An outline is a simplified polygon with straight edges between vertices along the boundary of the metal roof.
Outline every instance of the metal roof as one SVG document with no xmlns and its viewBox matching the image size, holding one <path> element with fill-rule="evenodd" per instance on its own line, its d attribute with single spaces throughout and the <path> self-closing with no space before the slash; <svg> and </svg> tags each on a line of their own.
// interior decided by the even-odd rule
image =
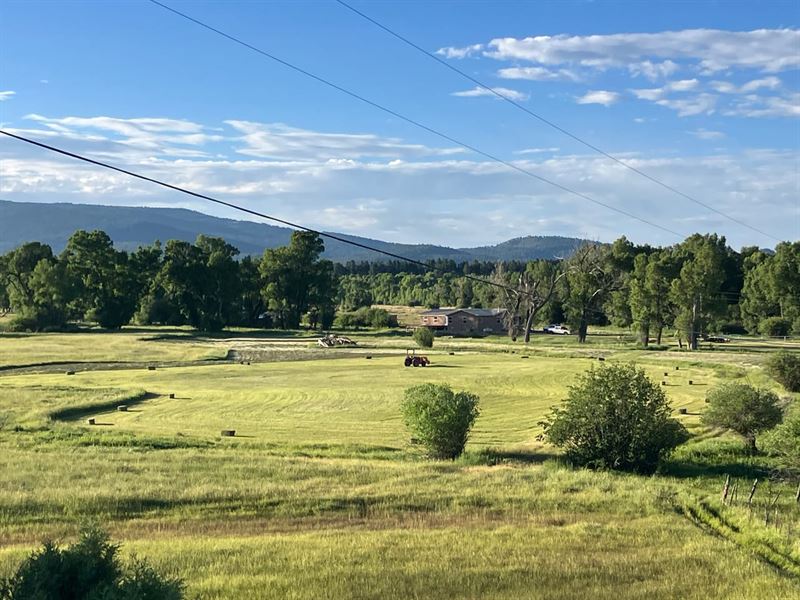
<svg viewBox="0 0 800 600">
<path fill-rule="evenodd" d="M 498 308 L 487 309 L 479 308 L 468 308 L 464 309 L 458 308 L 447 308 L 445 309 L 434 309 L 423 312 L 420 316 L 450 316 L 457 313 L 462 312 L 469 314 L 476 317 L 488 317 L 497 316 L 507 312 L 506 309 Z"/>
</svg>

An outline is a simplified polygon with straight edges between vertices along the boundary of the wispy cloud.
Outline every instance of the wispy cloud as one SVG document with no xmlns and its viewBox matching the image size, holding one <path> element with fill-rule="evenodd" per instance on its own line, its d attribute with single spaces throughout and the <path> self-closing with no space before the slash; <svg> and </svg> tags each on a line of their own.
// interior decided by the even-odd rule
<svg viewBox="0 0 800 600">
<path fill-rule="evenodd" d="M 726 136 L 723 132 L 711 130 L 708 130 L 704 128 L 700 128 L 687 132 L 699 139 L 706 140 L 718 140 L 723 138 Z"/>
<path fill-rule="evenodd" d="M 424 146 L 374 134 L 325 133 L 284 125 L 249 123 L 174 126 L 220 133 L 224 140 L 207 141 L 193 148 L 205 156 L 187 157 L 144 152 L 133 146 L 128 136 L 75 124 L 70 118 L 52 119 L 40 117 L 34 134 L 93 156 L 111 151 L 119 152 L 116 163 L 196 190 L 221 195 L 253 209 L 268 207 L 279 215 L 314 227 L 407 242 L 432 242 L 466 246 L 531 234 L 585 235 L 606 241 L 625 233 L 635 240 L 669 244 L 676 241 L 558 190 L 515 173 L 504 166 L 467 155 L 446 156 Z M 797 222 L 795 152 L 762 151 L 682 158 L 638 155 L 626 159 L 633 165 L 667 182 L 680 181 L 682 190 L 780 237 L 793 237 L 793 223 Z M 763 243 L 715 215 L 676 200 L 674 196 L 595 155 L 552 155 L 553 148 L 526 148 L 514 163 L 552 180 L 687 233 L 698 228 L 726 234 L 733 244 Z M 9 199 L 39 201 L 67 201 L 129 205 L 181 205 L 205 211 L 216 210 L 205 204 L 166 193 L 154 186 L 0 140 L 3 175 L 0 192 Z M 79 117 L 81 123 L 117 123 L 112 117 Z M 161 119 L 143 121 L 168 136 Z M 245 138 L 249 133 L 263 133 L 269 146 L 261 148 L 262 139 Z M 266 157 L 273 152 L 287 158 Z M 45 127 L 47 120 L 59 127 Z"/>
<path fill-rule="evenodd" d="M 728 94 L 735 94 L 750 93 L 763 88 L 773 90 L 780 87 L 782 83 L 778 77 L 772 76 L 768 77 L 752 80 L 740 86 L 735 85 L 727 81 L 718 81 L 720 80 L 711 81 L 709 85 L 718 92 Z"/>
<path fill-rule="evenodd" d="M 633 68 L 646 75 L 655 76 L 661 72 L 672 73 L 676 68 L 665 61 L 683 61 L 710 73 L 722 71 L 729 68 L 744 68 L 761 70 L 765 72 L 777 72 L 800 67 L 800 54 L 796 51 L 800 42 L 800 29 L 762 29 L 742 32 L 711 29 L 688 29 L 651 33 L 624 33 L 605 35 L 576 36 L 567 34 L 521 38 L 496 38 L 487 43 L 484 55 L 501 60 L 526 61 L 543 65 L 576 65 L 603 70 L 609 68 Z"/>
<path fill-rule="evenodd" d="M 478 86 L 469 90 L 460 91 L 452 93 L 451 95 L 461 97 L 483 97 L 487 96 L 500 99 L 498 96 L 488 89 Z M 529 98 L 528 94 L 504 87 L 493 87 L 492 90 L 510 99 L 517 101 L 523 101 Z"/>
<path fill-rule="evenodd" d="M 11 99 L 16 95 L 16 91 L 7 90 L 9 91 L 0 91 L 0 101 L 6 101 Z"/>
<path fill-rule="evenodd" d="M 444 47 L 437 50 L 435 53 L 449 59 L 461 59 L 478 54 L 483 48 L 483 44 L 475 44 L 468 46 L 459 48 L 455 47 Z"/>
<path fill-rule="evenodd" d="M 515 79 L 539 81 L 555 81 L 559 80 L 576 81 L 580 81 L 579 75 L 568 69 L 560 69 L 554 70 L 538 66 L 536 67 L 512 67 L 500 69 L 497 73 L 499 77 L 506 79 Z"/>
<path fill-rule="evenodd" d="M 642 76 L 652 81 L 669 77 L 679 69 L 679 65 L 671 60 L 666 60 L 662 62 L 653 62 L 648 60 L 629 64 L 628 69 L 633 77 Z"/>
<path fill-rule="evenodd" d="M 582 96 L 577 98 L 576 101 L 579 104 L 599 104 L 607 107 L 617 102 L 620 98 L 620 94 L 616 92 L 603 90 L 596 90 L 588 92 Z"/>
<path fill-rule="evenodd" d="M 718 97 L 714 94 L 702 93 L 697 95 L 684 98 L 664 98 L 656 100 L 656 104 L 677 111 L 679 117 L 692 116 L 702 114 L 713 114 L 716 108 Z"/>
<path fill-rule="evenodd" d="M 514 151 L 514 154 L 523 155 L 553 153 L 559 152 L 561 148 L 555 147 L 548 147 L 546 148 L 530 148 Z"/>
</svg>

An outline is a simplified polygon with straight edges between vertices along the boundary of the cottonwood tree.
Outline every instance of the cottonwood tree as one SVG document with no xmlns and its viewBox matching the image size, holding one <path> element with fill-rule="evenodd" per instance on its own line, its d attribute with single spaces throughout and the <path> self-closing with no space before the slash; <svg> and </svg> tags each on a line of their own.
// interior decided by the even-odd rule
<svg viewBox="0 0 800 600">
<path fill-rule="evenodd" d="M 22 329 L 37 330 L 62 327 L 67 321 L 67 304 L 70 294 L 69 284 L 63 265 L 54 257 L 50 246 L 36 242 L 23 245 L 5 255 L 2 262 L 2 275 L 8 297 L 8 304 L 16 314 L 13 327 Z"/>
<path fill-rule="evenodd" d="M 671 282 L 670 299 L 676 307 L 676 327 L 688 337 L 690 349 L 696 350 L 698 346 L 698 338 L 712 319 L 724 315 L 726 310 L 726 302 L 720 291 L 725 278 L 725 265 L 727 250 L 724 236 L 694 234 L 675 248 L 675 254 L 681 265 L 678 276 Z"/>
<path fill-rule="evenodd" d="M 672 307 L 669 301 L 669 293 L 672 279 L 676 273 L 669 251 L 665 251 L 648 254 L 640 254 L 636 256 L 629 286 L 629 301 L 633 323 L 637 330 L 642 344 L 647 347 L 651 330 L 655 330 L 657 344 L 661 344 L 663 329 L 669 322 L 671 318 Z"/>
<path fill-rule="evenodd" d="M 598 313 L 608 293 L 612 291 L 618 283 L 614 273 L 607 261 L 609 250 L 607 246 L 589 243 L 579 247 L 567 261 L 565 267 L 566 275 L 563 279 L 564 285 L 564 307 L 567 319 L 571 327 L 576 331 L 578 340 L 581 344 L 586 341 L 588 325 L 594 313 Z"/>
<path fill-rule="evenodd" d="M 87 232 L 79 229 L 71 236 L 61 257 L 66 267 L 67 276 L 72 279 L 74 291 L 70 304 L 71 311 L 77 316 L 97 321 L 102 327 L 116 329 L 130 322 L 137 307 L 139 283 L 130 263 L 128 253 L 114 249 L 112 239 L 103 231 Z"/>
<path fill-rule="evenodd" d="M 329 261 L 320 258 L 325 246 L 318 234 L 309 232 L 293 232 L 288 246 L 266 250 L 260 264 L 260 270 L 265 286 L 261 292 L 268 308 L 274 315 L 280 327 L 286 329 L 297 328 L 303 315 L 308 312 L 315 315 L 323 327 L 329 326 L 332 321 L 334 310 L 334 287 L 333 264 Z"/>
<path fill-rule="evenodd" d="M 170 303 L 174 305 L 191 326 L 206 331 L 217 331 L 234 321 L 239 293 L 238 264 L 234 258 L 240 251 L 222 239 L 200 235 L 195 244 L 172 239 L 166 244 L 162 266 L 155 285 L 162 290 Z"/>
</svg>

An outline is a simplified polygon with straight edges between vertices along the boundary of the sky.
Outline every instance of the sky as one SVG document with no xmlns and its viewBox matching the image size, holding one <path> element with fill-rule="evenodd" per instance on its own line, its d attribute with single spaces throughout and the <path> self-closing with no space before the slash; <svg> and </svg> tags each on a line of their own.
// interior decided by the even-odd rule
<svg viewBox="0 0 800 600">
<path fill-rule="evenodd" d="M 657 185 L 520 110 L 417 51 L 334 1 L 163 1 L 174 8 L 427 127 L 421 128 L 311 79 L 146 1 L 0 1 L 0 118 L 1 128 L 313 228 L 398 242 L 477 247 L 527 235 L 565 235 L 609 242 L 623 235 L 638 243 L 670 245 L 695 232 L 723 234 L 734 248 L 800 238 L 800 3 L 791 1 L 436 1 L 349 1 L 357 9 L 550 122 L 708 206 L 769 235 L 762 234 Z M 0 140 L 0 198 L 15 201 L 182 207 L 229 218 L 249 218 L 238 213 L 4 138 Z M 534 176 L 486 158 L 488 153 Z"/>
</svg>

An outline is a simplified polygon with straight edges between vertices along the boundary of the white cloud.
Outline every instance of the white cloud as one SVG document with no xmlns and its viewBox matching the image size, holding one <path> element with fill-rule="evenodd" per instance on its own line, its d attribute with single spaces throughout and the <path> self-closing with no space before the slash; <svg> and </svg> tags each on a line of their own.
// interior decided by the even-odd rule
<svg viewBox="0 0 800 600">
<path fill-rule="evenodd" d="M 688 79 L 669 82 L 659 88 L 634 89 L 630 90 L 637 98 L 645 100 L 655 101 L 662 98 L 671 92 L 686 92 L 691 91 L 698 87 L 699 83 L 698 79 Z"/>
<path fill-rule="evenodd" d="M 679 67 L 676 63 L 670 60 L 655 63 L 648 60 L 640 62 L 628 64 L 628 71 L 635 77 L 640 75 L 652 81 L 668 77 L 677 71 Z"/>
<path fill-rule="evenodd" d="M 724 138 L 725 134 L 719 131 L 709 130 L 703 128 L 699 128 L 692 131 L 687 132 L 699 139 L 706 140 L 718 140 Z"/>
<path fill-rule="evenodd" d="M 620 94 L 615 92 L 603 90 L 596 90 L 588 92 L 582 96 L 577 98 L 576 101 L 579 104 L 600 104 L 607 107 L 615 103 L 619 100 Z"/>
<path fill-rule="evenodd" d="M 800 67 L 800 54 L 796 51 L 800 43 L 800 29 L 762 29 L 742 32 L 710 29 L 690 29 L 650 33 L 627 33 L 579 36 L 565 34 L 522 38 L 499 38 L 489 41 L 484 55 L 501 60 L 526 61 L 543 65 L 580 65 L 601 70 L 613 67 L 625 68 L 632 64 L 639 65 L 655 60 L 686 61 L 709 73 L 735 68 L 754 69 L 766 72 L 777 72 Z M 643 71 L 656 76 L 658 69 L 638 66 Z"/>
<path fill-rule="evenodd" d="M 0 91 L 0 101 L 5 101 L 10 99 L 17 94 L 16 93 L 15 91 L 7 90 L 9 91 Z"/>
<path fill-rule="evenodd" d="M 325 133 L 290 127 L 250 123 L 248 131 L 260 131 L 258 124 L 277 134 L 300 133 L 275 143 L 280 154 L 294 154 L 291 158 L 274 159 L 241 154 L 241 149 L 260 148 L 243 140 L 244 132 L 225 125 L 225 139 L 196 147 L 207 156 L 192 158 L 148 154 L 130 149 L 115 162 L 137 171 L 311 226 L 396 241 L 439 243 L 464 246 L 495 242 L 522 235 L 580 235 L 608 241 L 624 233 L 636 242 L 675 243 L 674 238 L 494 163 L 474 157 L 443 156 L 424 146 L 377 135 Z M 685 157 L 627 156 L 628 163 L 730 214 L 782 238 L 797 239 L 796 153 L 764 150 L 733 154 Z M 724 233 L 734 246 L 768 241 L 660 188 L 597 155 L 551 155 L 531 149 L 514 164 L 607 203 L 688 234 L 696 230 Z M 182 206 L 208 212 L 222 210 L 119 174 L 80 164 L 12 141 L 0 139 L 0 158 L 3 162 L 2 197 L 24 201 L 61 201 L 127 205 Z M 53 143 L 94 156 L 120 147 L 89 128 L 68 127 L 66 133 L 41 126 L 32 137 L 48 137 Z M 217 131 L 216 126 L 200 126 L 202 132 Z M 238 213 L 218 212 L 219 216 L 236 217 Z M 312 145 L 303 150 L 302 138 Z"/>
<path fill-rule="evenodd" d="M 762 96 L 750 94 L 734 104 L 732 108 L 726 110 L 724 114 L 731 116 L 741 116 L 754 118 L 771 117 L 800 117 L 800 93 L 796 92 L 785 96 Z"/>
<path fill-rule="evenodd" d="M 692 97 L 684 98 L 664 98 L 656 100 L 656 104 L 672 109 L 677 111 L 679 117 L 691 116 L 701 114 L 712 114 L 715 110 L 718 97 L 707 93 L 703 93 Z"/>
<path fill-rule="evenodd" d="M 449 59 L 463 59 L 475 55 L 483 49 L 483 44 L 474 44 L 472 45 L 460 48 L 452 47 L 444 47 L 436 51 L 436 54 L 443 56 Z"/>
<path fill-rule="evenodd" d="M 752 80 L 740 86 L 738 86 L 726 81 L 711 81 L 710 86 L 717 91 L 721 93 L 731 94 L 744 93 L 751 93 L 763 88 L 773 90 L 781 86 L 782 82 L 778 77 L 773 76 L 769 76 L 764 78 Z"/>
<path fill-rule="evenodd" d="M 499 77 L 506 79 L 517 79 L 539 81 L 554 81 L 559 80 L 576 81 L 580 81 L 580 77 L 575 73 L 568 69 L 561 69 L 553 70 L 542 67 L 511 67 L 500 69 L 497 73 Z"/>
<path fill-rule="evenodd" d="M 530 148 L 519 150 L 514 152 L 514 154 L 523 155 L 532 154 L 555 153 L 560 151 L 560 148 L 556 147 L 549 147 L 547 148 Z"/>
<path fill-rule="evenodd" d="M 396 158 L 400 157 L 443 156 L 463 152 L 463 148 L 432 148 L 418 144 L 408 144 L 397 138 L 387 138 L 369 134 L 357 134 L 329 133 L 300 129 L 281 124 L 272 124 L 233 120 L 224 122 L 233 128 L 239 135 L 235 137 L 238 153 L 259 158 L 312 160 L 351 159 L 370 157 Z"/>
<path fill-rule="evenodd" d="M 452 93 L 451 95 L 461 97 L 480 97 L 489 96 L 497 99 L 501 99 L 499 97 L 487 88 L 477 86 L 472 89 Z M 528 94 L 504 87 L 493 87 L 492 90 L 510 99 L 517 101 L 523 101 L 529 98 Z"/>
</svg>

